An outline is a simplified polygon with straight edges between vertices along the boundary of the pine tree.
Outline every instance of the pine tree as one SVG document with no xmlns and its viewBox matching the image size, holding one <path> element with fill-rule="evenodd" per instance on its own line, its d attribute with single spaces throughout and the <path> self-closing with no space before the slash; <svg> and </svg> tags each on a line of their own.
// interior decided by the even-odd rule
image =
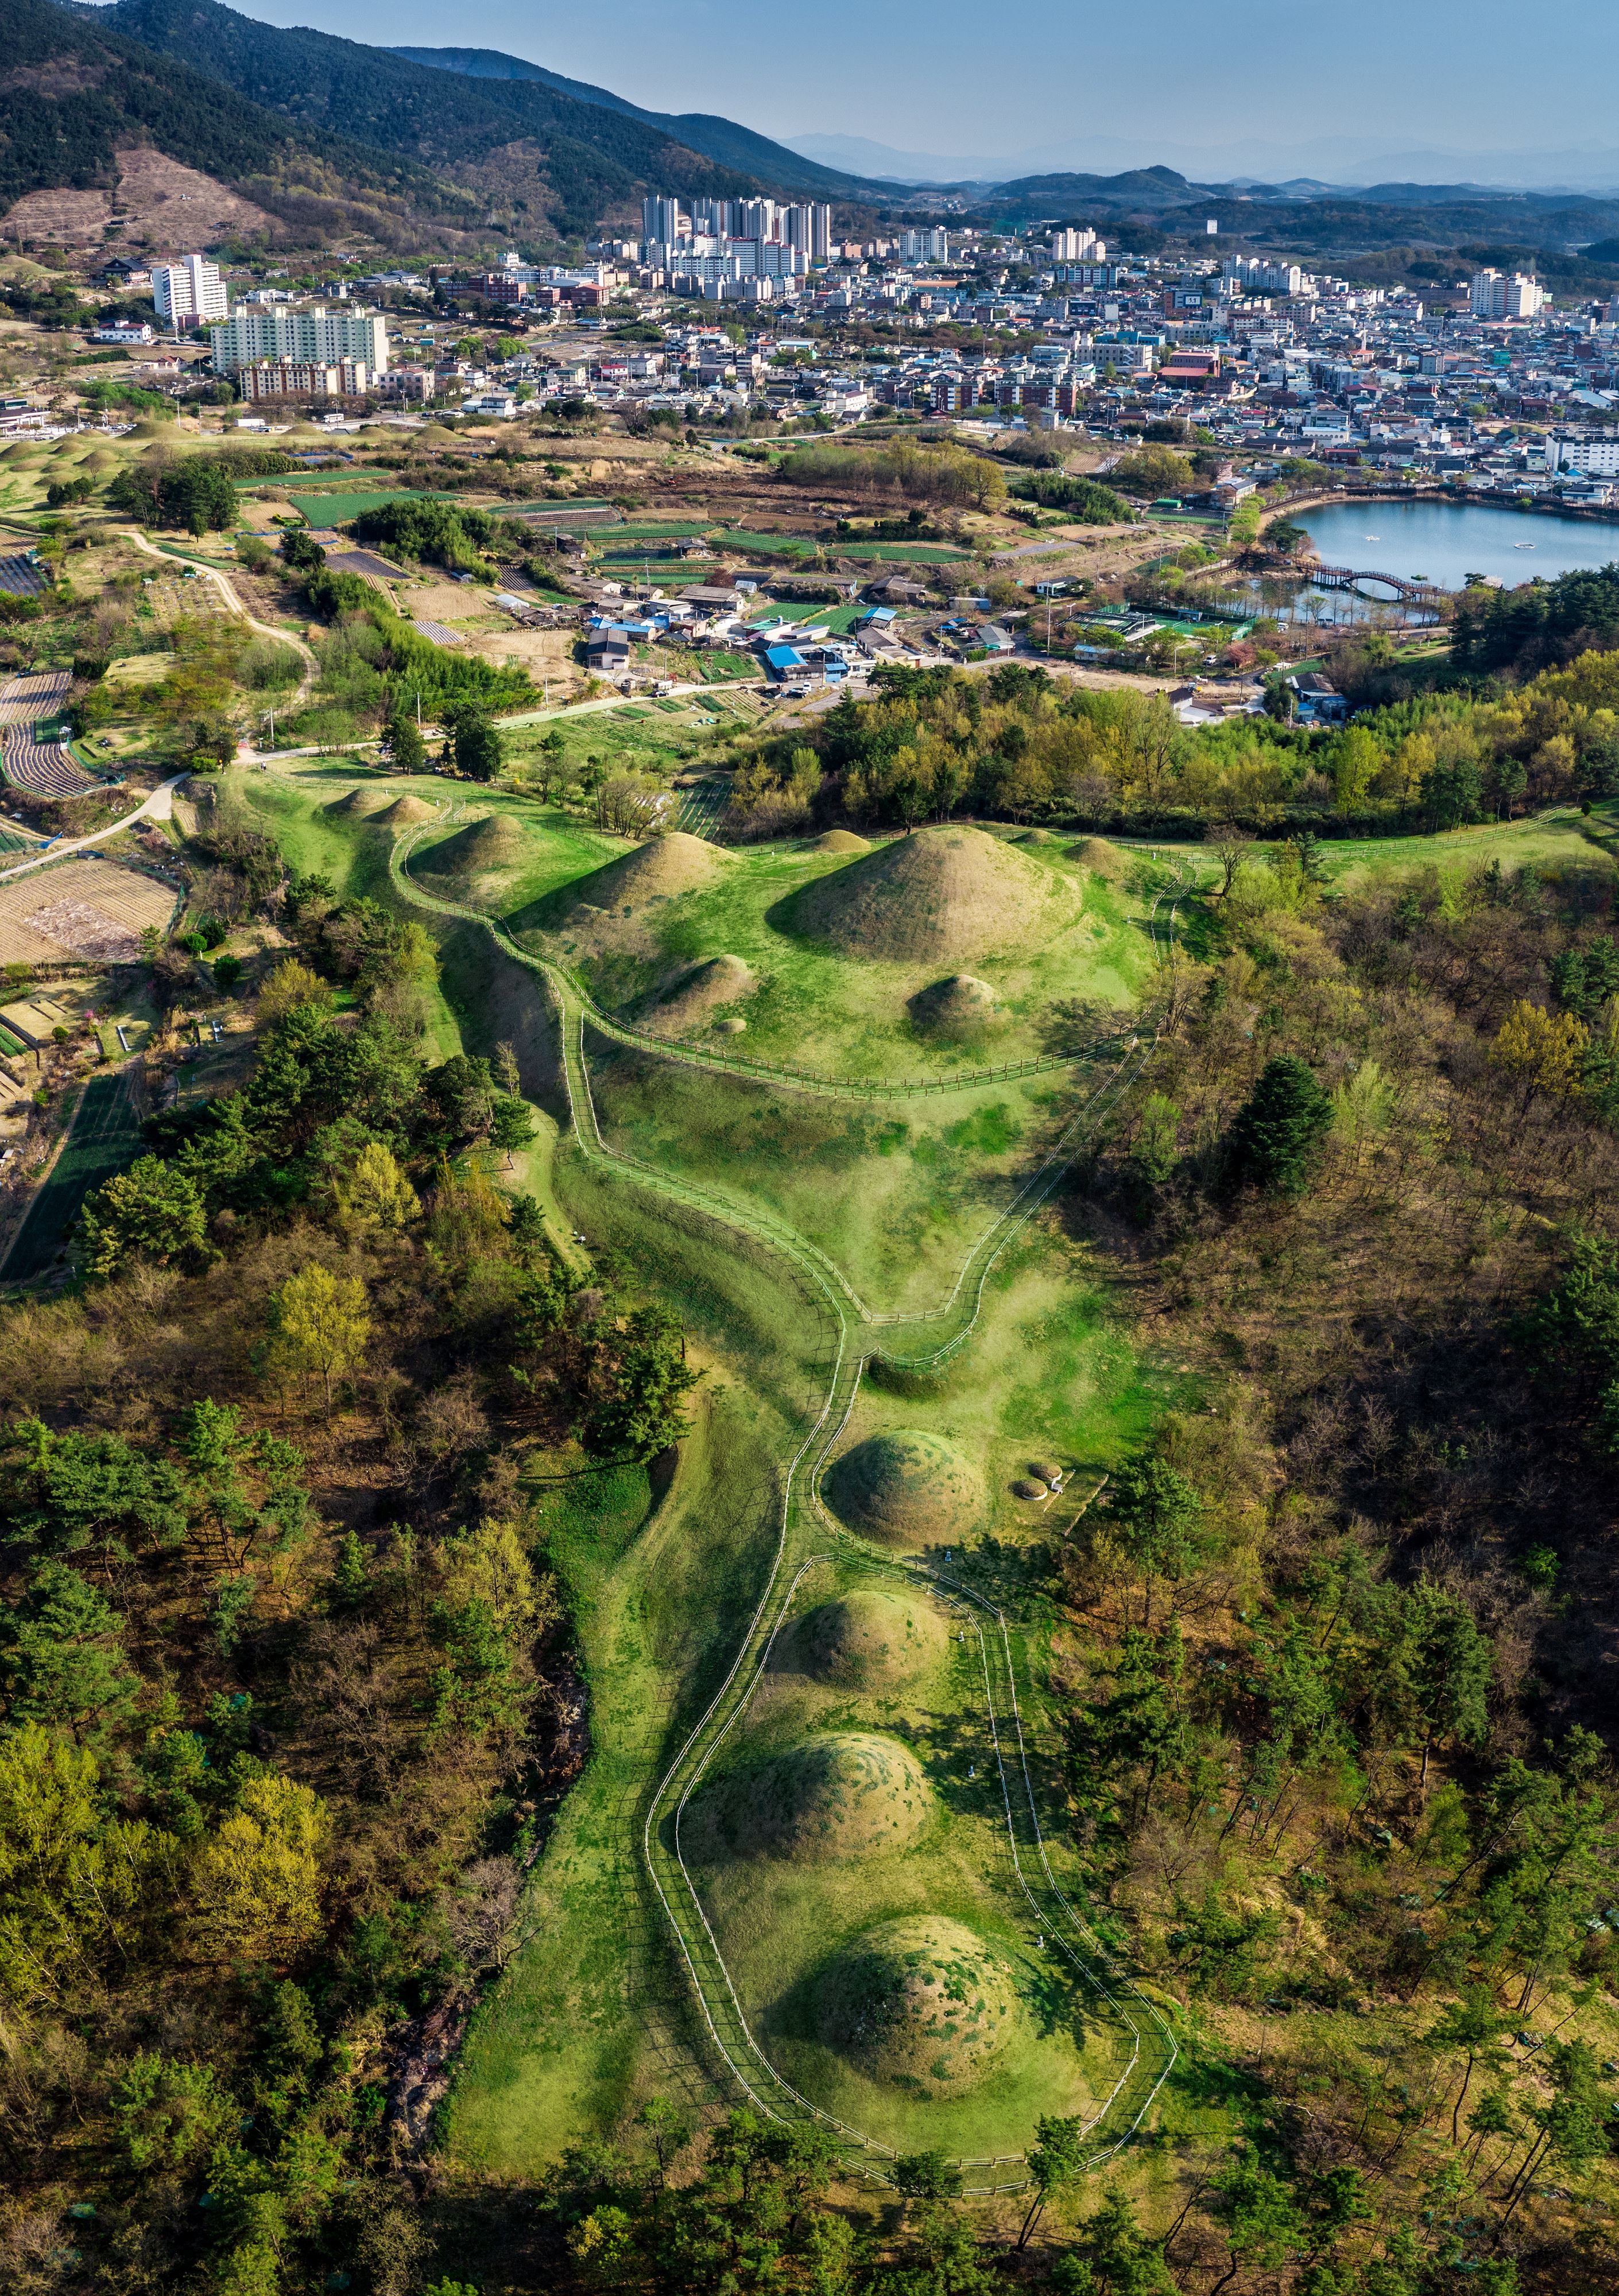
<svg viewBox="0 0 1619 2296">
<path fill-rule="evenodd" d="M 1291 1201 L 1307 1193 L 1317 1158 L 1333 1119 L 1333 1103 L 1306 1063 L 1294 1055 L 1282 1054 L 1270 1061 L 1233 1125 L 1229 1142 L 1229 1170 L 1237 1185 L 1247 1183 Z"/>
</svg>

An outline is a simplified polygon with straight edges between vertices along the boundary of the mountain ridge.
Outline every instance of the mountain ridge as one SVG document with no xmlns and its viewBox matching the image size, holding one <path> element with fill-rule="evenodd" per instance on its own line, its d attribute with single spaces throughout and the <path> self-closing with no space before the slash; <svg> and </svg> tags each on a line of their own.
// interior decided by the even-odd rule
<svg viewBox="0 0 1619 2296">
<path fill-rule="evenodd" d="M 179 59 L 161 56 L 127 35 L 107 9 L 67 10 L 46 0 L 0 0 L 0 49 L 9 67 L 0 91 L 0 214 L 33 192 L 57 189 L 113 192 L 119 178 L 118 152 L 140 142 L 244 193 L 261 208 L 358 195 L 384 236 L 400 205 L 464 226 L 465 200 L 403 155 L 390 155 L 327 129 L 295 127 Z"/>
<path fill-rule="evenodd" d="M 722 167 L 630 117 L 530 82 L 477 80 L 415 64 L 386 50 L 304 28 L 283 29 L 208 0 L 115 0 L 101 12 L 106 22 L 157 53 L 182 62 L 194 56 L 208 77 L 296 124 L 326 131 L 340 119 L 350 137 L 476 187 L 511 217 L 547 217 L 563 237 L 585 235 L 614 217 L 629 219 L 645 188 L 664 188 L 686 195 L 744 196 L 760 188 L 751 175 Z"/>
<path fill-rule="evenodd" d="M 395 45 L 383 52 L 428 68 L 475 79 L 536 81 L 574 100 L 615 111 L 661 129 L 675 140 L 722 165 L 744 168 L 785 189 L 809 193 L 824 199 L 858 197 L 872 192 L 872 181 L 824 166 L 723 116 L 695 113 L 671 115 L 652 111 L 604 88 L 570 78 L 498 50 Z"/>
</svg>

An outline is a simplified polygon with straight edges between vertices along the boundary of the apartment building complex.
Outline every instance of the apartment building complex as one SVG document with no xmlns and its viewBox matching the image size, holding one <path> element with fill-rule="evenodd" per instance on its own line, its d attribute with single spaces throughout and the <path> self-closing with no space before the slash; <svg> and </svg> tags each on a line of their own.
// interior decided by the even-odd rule
<svg viewBox="0 0 1619 2296">
<path fill-rule="evenodd" d="M 389 356 L 385 322 L 381 314 L 353 306 L 316 304 L 305 306 L 274 306 L 253 311 L 241 309 L 225 324 L 210 328 L 215 371 L 221 374 L 240 374 L 263 362 L 327 366 L 350 362 L 365 367 L 373 379 L 387 373 Z"/>
<path fill-rule="evenodd" d="M 759 275 L 802 275 L 810 266 L 828 261 L 831 245 L 831 207 L 823 203 L 784 204 L 769 199 L 741 201 L 696 200 L 685 209 L 678 199 L 650 195 L 643 204 L 644 260 L 663 270 L 680 268 L 677 258 L 700 242 L 703 255 L 738 253 L 743 247 L 790 250 L 799 260 L 754 260 L 752 273 Z"/>
<path fill-rule="evenodd" d="M 288 398 L 362 398 L 374 387 L 374 379 L 363 362 L 348 359 L 329 363 L 285 360 L 264 361 L 237 371 L 242 398 L 251 403 Z"/>
<path fill-rule="evenodd" d="M 1475 274 L 1470 280 L 1470 313 L 1475 318 L 1533 318 L 1539 316 L 1548 298 L 1537 282 L 1523 275 L 1507 275 L 1488 267 Z"/>
</svg>

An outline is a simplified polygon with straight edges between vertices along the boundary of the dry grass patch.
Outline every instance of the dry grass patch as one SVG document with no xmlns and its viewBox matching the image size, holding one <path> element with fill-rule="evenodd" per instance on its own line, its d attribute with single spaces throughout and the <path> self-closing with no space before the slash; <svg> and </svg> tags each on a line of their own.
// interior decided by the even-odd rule
<svg viewBox="0 0 1619 2296">
<path fill-rule="evenodd" d="M 0 883 L 0 962 L 61 963 L 64 954 L 113 962 L 134 962 L 140 955 L 140 934 L 148 927 L 165 931 L 174 914 L 177 896 L 168 888 L 102 859 L 87 857 Z"/>
</svg>

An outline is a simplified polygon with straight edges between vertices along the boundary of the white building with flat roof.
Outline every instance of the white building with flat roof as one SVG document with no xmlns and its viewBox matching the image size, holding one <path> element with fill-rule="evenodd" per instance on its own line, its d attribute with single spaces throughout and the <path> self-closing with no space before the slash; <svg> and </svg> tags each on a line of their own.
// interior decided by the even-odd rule
<svg viewBox="0 0 1619 2296">
<path fill-rule="evenodd" d="M 1492 268 L 1482 268 L 1470 280 L 1470 315 L 1478 318 L 1533 318 L 1539 316 L 1548 298 L 1536 281 L 1524 275 L 1505 275 Z"/>
<path fill-rule="evenodd" d="M 159 316 L 171 326 L 227 317 L 229 309 L 228 291 L 218 267 L 196 252 L 177 263 L 153 266 L 152 276 L 153 297 Z"/>
</svg>

